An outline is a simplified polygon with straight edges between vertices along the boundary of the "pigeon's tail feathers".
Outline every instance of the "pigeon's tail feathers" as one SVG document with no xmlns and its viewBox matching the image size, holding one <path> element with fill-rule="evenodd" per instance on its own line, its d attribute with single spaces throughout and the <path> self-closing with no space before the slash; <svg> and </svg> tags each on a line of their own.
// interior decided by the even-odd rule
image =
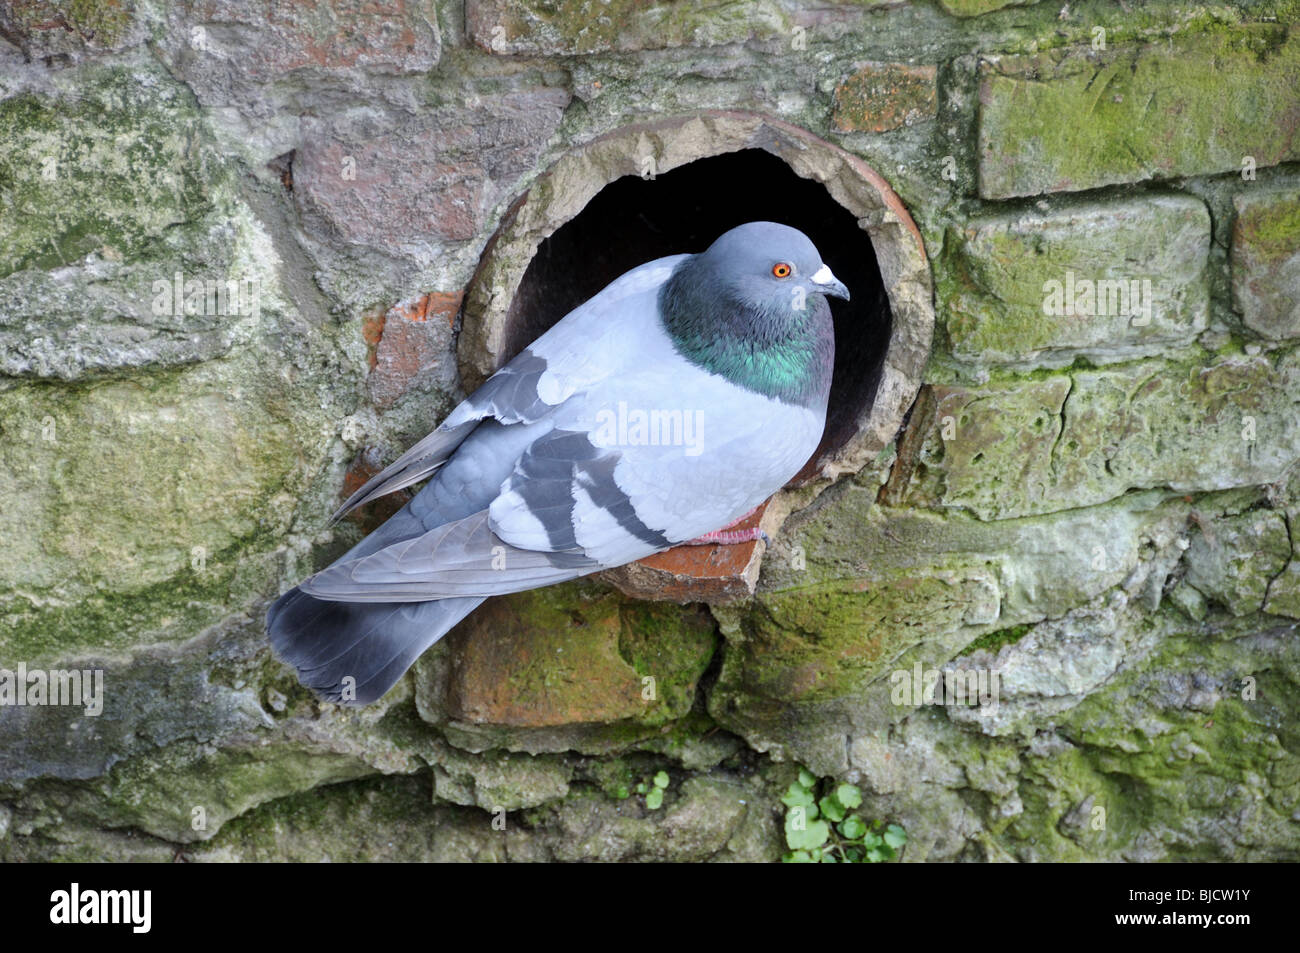
<svg viewBox="0 0 1300 953">
<path fill-rule="evenodd" d="M 283 660 L 296 668 L 300 682 L 327 701 L 360 706 L 377 701 L 394 685 L 420 655 L 483 601 L 479 598 L 457 598 L 423 602 L 363 604 L 318 600 L 295 587 L 279 597 L 267 613 L 267 629 L 274 652 Z"/>
</svg>

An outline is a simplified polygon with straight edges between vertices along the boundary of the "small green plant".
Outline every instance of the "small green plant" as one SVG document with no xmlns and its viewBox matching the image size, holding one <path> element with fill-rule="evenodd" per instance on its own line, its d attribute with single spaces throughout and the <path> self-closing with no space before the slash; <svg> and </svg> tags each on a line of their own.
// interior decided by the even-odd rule
<svg viewBox="0 0 1300 953">
<path fill-rule="evenodd" d="M 646 796 L 646 805 L 649 810 L 656 810 L 662 806 L 665 790 L 669 783 L 669 777 L 667 773 L 661 770 L 655 776 L 653 780 L 653 787 Z"/>
<path fill-rule="evenodd" d="M 877 863 L 893 860 L 907 841 L 906 831 L 896 823 L 885 824 L 879 820 L 867 821 L 854 811 L 862 804 L 861 790 L 852 784 L 835 783 L 834 779 L 820 779 L 803 767 L 781 800 L 787 806 L 784 824 L 786 843 L 792 850 L 782 858 L 788 863 Z"/>
<path fill-rule="evenodd" d="M 635 793 L 645 796 L 646 807 L 650 810 L 657 810 L 662 806 L 666 789 L 670 782 L 670 778 L 666 771 L 659 770 L 650 782 L 642 781 L 635 786 Z"/>
</svg>

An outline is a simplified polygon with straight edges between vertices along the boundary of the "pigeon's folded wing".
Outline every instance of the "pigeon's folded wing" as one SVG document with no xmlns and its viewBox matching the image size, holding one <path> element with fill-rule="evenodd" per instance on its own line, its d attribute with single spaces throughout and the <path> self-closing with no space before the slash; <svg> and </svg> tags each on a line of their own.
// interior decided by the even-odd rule
<svg viewBox="0 0 1300 953">
<path fill-rule="evenodd" d="M 522 550 L 504 543 L 492 530 L 486 510 L 419 536 L 390 546 L 361 559 L 334 565 L 303 582 L 301 590 L 321 600 L 353 602 L 397 602 L 435 600 L 458 596 L 487 596 L 519 591 L 570 579 L 601 567 L 578 553 L 553 553 Z"/>
<path fill-rule="evenodd" d="M 357 559 L 338 563 L 302 583 L 301 590 L 317 598 L 339 601 L 387 602 L 498 595 L 547 585 L 634 560 L 672 545 L 662 532 L 643 523 L 614 475 L 620 454 L 594 446 L 586 433 L 552 430 L 537 438 L 521 457 L 495 499 L 485 510 Z"/>
<path fill-rule="evenodd" d="M 422 601 L 460 596 L 488 596 L 534 588 L 628 562 L 673 545 L 667 535 L 643 523 L 615 474 L 621 452 L 596 446 L 589 432 L 593 412 L 587 405 L 588 391 L 621 386 L 627 371 L 645 360 L 649 337 L 663 338 L 656 318 L 657 292 L 680 256 L 652 262 L 626 274 L 556 325 L 464 401 L 436 430 L 351 496 L 337 514 L 437 473 L 409 508 L 415 517 L 422 513 L 426 496 L 434 514 L 454 510 L 453 496 L 474 506 L 404 538 L 384 538 L 382 530 L 343 559 L 302 583 L 302 591 L 319 599 L 356 602 Z"/>
<path fill-rule="evenodd" d="M 442 466 L 481 421 L 492 417 L 504 424 L 531 423 L 544 417 L 555 408 L 540 398 L 537 389 L 541 374 L 547 370 L 546 361 L 526 350 L 492 377 L 470 398 L 463 402 L 442 424 L 351 495 L 331 518 L 336 521 L 353 509 L 377 498 L 404 488 L 428 476 Z"/>
<path fill-rule="evenodd" d="M 334 522 L 361 505 L 420 481 L 439 469 L 482 421 L 492 418 L 505 425 L 528 424 L 543 420 L 574 393 L 615 370 L 613 362 L 599 361 L 602 347 L 625 352 L 628 341 L 618 333 L 627 325 L 609 318 L 619 312 L 641 313 L 645 322 L 656 307 L 657 291 L 683 256 L 672 256 L 647 263 L 625 274 L 568 315 L 496 373 L 458 407 L 436 429 L 352 494 L 332 516 Z"/>
</svg>

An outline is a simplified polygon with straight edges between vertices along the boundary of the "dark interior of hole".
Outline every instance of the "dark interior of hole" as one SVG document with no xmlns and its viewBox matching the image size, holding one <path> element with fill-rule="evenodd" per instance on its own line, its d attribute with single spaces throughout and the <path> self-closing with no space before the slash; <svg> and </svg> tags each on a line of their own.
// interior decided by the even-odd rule
<svg viewBox="0 0 1300 953">
<path fill-rule="evenodd" d="M 797 176 L 782 160 L 762 150 L 745 150 L 695 161 L 649 180 L 629 175 L 606 186 L 579 214 L 543 241 L 525 273 L 507 317 L 504 359 L 515 355 L 549 327 L 623 273 L 647 261 L 673 254 L 702 251 L 724 231 L 749 221 L 769 220 L 795 227 L 809 236 L 830 268 L 850 289 L 852 302 L 830 299 L 836 334 L 836 358 L 827 427 L 817 456 L 846 442 L 874 398 L 893 320 L 870 240 L 850 212 L 835 202 L 820 183 Z"/>
</svg>

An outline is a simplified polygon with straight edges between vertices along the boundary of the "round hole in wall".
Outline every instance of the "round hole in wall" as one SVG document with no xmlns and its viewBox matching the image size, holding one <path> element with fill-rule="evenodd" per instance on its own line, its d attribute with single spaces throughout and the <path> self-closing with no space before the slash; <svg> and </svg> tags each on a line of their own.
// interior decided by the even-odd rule
<svg viewBox="0 0 1300 953">
<path fill-rule="evenodd" d="M 918 390 L 934 327 L 929 272 L 921 237 L 905 208 L 883 179 L 858 158 L 792 125 L 751 113 L 710 112 L 624 127 L 565 154 L 510 210 L 488 246 L 466 297 L 458 351 L 462 381 L 470 390 L 571 310 L 621 274 L 645 261 L 671 254 L 701 251 L 723 231 L 751 220 L 773 220 L 801 229 L 811 238 L 834 273 L 851 288 L 852 302 L 831 301 L 837 340 L 836 363 L 826 432 L 818 451 L 794 483 L 816 482 L 859 469 L 892 440 Z"/>
</svg>

